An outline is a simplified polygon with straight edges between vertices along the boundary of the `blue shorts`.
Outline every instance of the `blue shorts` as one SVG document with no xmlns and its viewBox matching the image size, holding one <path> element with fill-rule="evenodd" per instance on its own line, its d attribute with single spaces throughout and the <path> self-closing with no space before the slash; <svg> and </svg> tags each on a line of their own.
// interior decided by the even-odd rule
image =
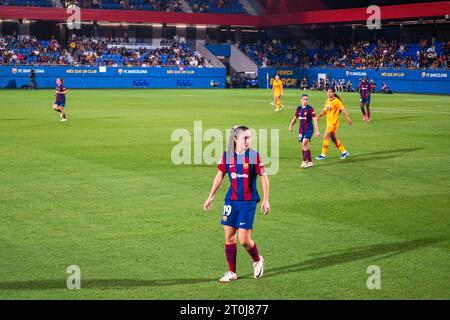
<svg viewBox="0 0 450 320">
<path fill-rule="evenodd" d="M 224 205 L 222 218 L 221 219 L 221 224 L 224 225 L 233 227 L 237 229 L 252 229 L 256 210 L 257 202 L 255 201 L 230 201 L 226 200 Z"/>
<path fill-rule="evenodd" d="M 65 99 L 61 101 L 55 100 L 54 104 L 60 107 L 63 107 L 64 109 L 65 105 Z"/>
<path fill-rule="evenodd" d="M 360 104 L 365 104 L 370 105 L 370 96 L 367 98 L 360 98 Z"/>
<path fill-rule="evenodd" d="M 306 139 L 310 141 L 312 137 L 313 133 L 312 129 L 311 131 L 307 131 L 302 133 L 299 133 L 298 140 L 301 144 L 305 138 Z"/>
</svg>

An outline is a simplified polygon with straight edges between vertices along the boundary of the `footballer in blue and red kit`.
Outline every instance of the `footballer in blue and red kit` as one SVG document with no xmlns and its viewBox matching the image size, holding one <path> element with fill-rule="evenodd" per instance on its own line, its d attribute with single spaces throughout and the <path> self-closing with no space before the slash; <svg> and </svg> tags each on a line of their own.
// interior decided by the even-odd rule
<svg viewBox="0 0 450 320">
<path fill-rule="evenodd" d="M 223 226 L 225 237 L 225 254 L 229 269 L 219 281 L 223 283 L 239 279 L 236 274 L 237 238 L 253 260 L 254 278 L 258 279 L 263 275 L 264 267 L 264 258 L 260 255 L 256 243 L 251 237 L 257 204 L 260 200 L 256 185 L 257 176 L 259 175 L 263 192 L 261 210 L 265 216 L 270 212 L 269 195 L 269 181 L 258 153 L 250 148 L 251 142 L 251 132 L 248 127 L 241 125 L 232 127 L 229 137 L 227 149 L 223 154 L 218 166 L 218 170 L 209 195 L 203 205 L 205 211 L 210 209 L 216 193 L 220 187 L 226 174 L 230 181 L 230 187 L 226 195 L 221 222 Z"/>
<path fill-rule="evenodd" d="M 289 126 L 289 131 L 293 131 L 293 126 L 298 118 L 299 122 L 299 131 L 298 140 L 302 145 L 302 159 L 301 168 L 307 168 L 313 166 L 310 147 L 309 144 L 315 131 L 317 137 L 319 136 L 319 132 L 317 118 L 313 107 L 310 105 L 308 103 L 309 98 L 307 94 L 301 94 L 301 105 L 297 107 L 293 117 Z"/>
<path fill-rule="evenodd" d="M 226 160 L 227 152 L 224 153 L 218 166 L 218 170 L 225 174 L 227 172 L 230 182 L 230 187 L 226 195 L 221 224 L 239 229 L 252 229 L 255 215 L 256 207 L 260 199 L 256 186 L 257 176 L 265 174 L 265 169 L 258 153 L 252 149 L 248 149 L 242 154 L 237 154 L 234 150 L 234 158 Z"/>
<path fill-rule="evenodd" d="M 65 109 L 66 99 L 65 94 L 66 96 L 66 88 L 65 88 L 63 83 L 63 79 L 58 78 L 56 81 L 57 87 L 56 86 L 55 97 L 55 101 L 53 104 L 53 110 L 60 113 L 61 121 L 66 121 L 66 113 Z"/>
<path fill-rule="evenodd" d="M 54 104 L 55 104 L 60 107 L 65 107 L 66 99 L 65 94 L 60 93 L 63 92 L 65 92 L 65 88 L 63 84 L 61 82 L 56 88 L 56 98 Z"/>
<path fill-rule="evenodd" d="M 368 81 L 367 76 L 359 85 L 358 92 L 359 90 L 360 98 L 360 106 L 364 121 L 370 121 L 370 104 L 371 94 L 373 90 L 372 86 Z M 364 107 L 366 107 L 366 111 L 365 109 Z"/>
<path fill-rule="evenodd" d="M 308 105 L 304 107 L 302 106 L 298 106 L 295 112 L 294 116 L 299 119 L 299 134 L 298 139 L 300 143 L 305 139 L 311 140 L 314 130 L 313 122 L 313 118 L 317 116 L 316 115 L 313 107 L 309 105 Z"/>
</svg>

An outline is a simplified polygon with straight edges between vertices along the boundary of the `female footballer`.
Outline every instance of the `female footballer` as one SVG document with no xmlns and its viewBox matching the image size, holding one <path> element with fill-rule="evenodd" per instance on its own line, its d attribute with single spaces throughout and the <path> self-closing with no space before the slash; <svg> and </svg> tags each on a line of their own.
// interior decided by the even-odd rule
<svg viewBox="0 0 450 320">
<path fill-rule="evenodd" d="M 283 94 L 283 85 L 281 80 L 280 79 L 279 75 L 277 75 L 276 74 L 275 79 L 272 84 L 272 88 L 273 102 L 276 107 L 274 111 L 278 111 L 282 108 L 281 101 L 281 97 Z"/>
<path fill-rule="evenodd" d="M 299 134 L 298 139 L 302 146 L 302 158 L 303 160 L 300 167 L 305 168 L 312 167 L 313 165 L 311 157 L 311 153 L 309 145 L 313 134 L 313 129 L 317 138 L 321 134 L 319 133 L 317 117 L 316 118 L 315 112 L 312 106 L 308 104 L 308 98 L 309 98 L 307 94 L 301 94 L 301 106 L 298 106 L 296 110 L 293 118 L 289 126 L 289 131 L 293 131 L 293 126 L 298 118 L 299 120 Z"/>
<path fill-rule="evenodd" d="M 323 111 L 319 114 L 318 119 L 319 119 L 326 114 L 327 116 L 327 127 L 324 135 L 323 146 L 321 155 L 315 158 L 317 160 L 323 160 L 326 158 L 326 154 L 328 150 L 330 138 L 339 150 L 342 152 L 341 159 L 345 159 L 349 154 L 338 138 L 337 140 L 336 133 L 339 126 L 339 116 L 341 112 L 345 115 L 348 124 L 351 125 L 351 121 L 345 108 L 340 97 L 336 94 L 334 88 L 331 87 L 327 89 L 327 94 L 328 98 L 325 103 Z"/>
<path fill-rule="evenodd" d="M 225 234 L 225 255 L 229 266 L 229 270 L 220 280 L 220 282 L 228 282 L 237 279 L 236 268 L 236 256 L 237 252 L 236 241 L 236 232 L 238 235 L 238 239 L 240 243 L 247 251 L 253 260 L 254 278 L 259 278 L 263 275 L 264 267 L 264 258 L 260 256 L 255 242 L 251 238 L 251 236 L 257 203 L 261 200 L 260 199 L 256 186 L 257 175 L 261 176 L 261 181 L 263 192 L 263 200 L 261 206 L 261 210 L 266 216 L 270 211 L 269 198 L 269 181 L 259 155 L 257 152 L 249 148 L 251 143 L 251 133 L 248 127 L 242 126 L 237 126 L 231 129 L 227 150 L 224 153 L 218 167 L 218 171 L 215 178 L 208 198 L 204 203 L 203 207 L 205 211 L 210 209 L 216 193 L 220 187 L 226 173 L 228 175 L 231 185 L 226 195 L 221 222 L 223 226 Z"/>
<path fill-rule="evenodd" d="M 367 77 L 365 77 L 363 81 L 359 84 L 358 90 L 360 95 L 360 106 L 361 112 L 363 116 L 363 121 L 368 122 L 370 122 L 371 113 L 370 111 L 370 107 L 371 93 L 373 92 L 373 88 Z"/>
<path fill-rule="evenodd" d="M 63 84 L 63 79 L 59 78 L 56 81 L 57 86 L 56 88 L 55 97 L 55 101 L 53 105 L 53 110 L 60 113 L 61 121 L 66 121 L 66 114 L 65 109 L 66 97 L 65 99 L 66 90 Z"/>
</svg>

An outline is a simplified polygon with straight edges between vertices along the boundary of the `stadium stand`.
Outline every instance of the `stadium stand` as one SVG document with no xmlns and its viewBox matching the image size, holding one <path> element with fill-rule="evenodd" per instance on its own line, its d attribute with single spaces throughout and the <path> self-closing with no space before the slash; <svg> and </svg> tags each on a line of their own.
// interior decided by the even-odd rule
<svg viewBox="0 0 450 320">
<path fill-rule="evenodd" d="M 63 65 L 86 66 L 125 66 L 129 67 L 138 66 L 179 66 L 202 67 L 211 67 L 210 61 L 201 56 L 201 54 L 193 50 L 185 43 L 180 43 L 170 40 L 165 40 L 157 47 L 151 47 L 143 45 L 137 49 L 130 47 L 134 44 L 126 43 L 114 43 L 86 37 L 70 39 L 65 49 L 53 38 L 49 41 L 40 41 L 33 37 L 24 37 L 20 39 L 13 36 L 0 37 L 0 65 Z"/>
<path fill-rule="evenodd" d="M 450 42 L 438 42 L 431 44 L 424 40 L 419 43 L 402 43 L 395 41 L 390 42 L 379 40 L 378 43 L 374 44 L 367 41 L 363 41 L 348 45 L 335 48 L 329 45 L 325 45 L 318 43 L 314 44 L 311 48 L 307 49 L 298 43 L 290 44 L 282 44 L 281 41 L 275 39 L 264 43 L 244 44 L 240 44 L 240 49 L 244 52 L 251 58 L 261 67 L 305 67 L 352 68 L 362 69 L 369 68 L 398 68 L 415 69 L 419 68 L 442 69 L 446 69 L 450 68 L 449 62 L 448 58 L 450 54 Z"/>
<path fill-rule="evenodd" d="M 53 5 L 52 1 L 50 0 L 0 0 L 0 5 L 5 6 L 18 6 L 37 7 L 52 7 Z"/>
<path fill-rule="evenodd" d="M 193 12 L 200 13 L 206 13 L 229 14 L 249 14 L 245 10 L 241 3 L 237 0 L 220 0 L 216 1 L 208 0 L 188 0 L 188 3 L 191 8 Z"/>
<path fill-rule="evenodd" d="M 72 5 L 76 5 L 82 8 L 118 10 L 141 10 L 165 12 L 184 12 L 182 3 L 178 0 L 67 0 L 61 1 L 64 7 L 68 7 Z M 237 14 L 248 14 L 243 5 L 237 0 L 221 0 L 217 1 L 207 0 L 188 0 L 186 2 L 190 8 L 189 12 L 202 13 Z M 40 7 L 52 7 L 56 4 L 51 0 L 0 0 L 0 5 L 5 6 L 17 6 Z"/>
</svg>

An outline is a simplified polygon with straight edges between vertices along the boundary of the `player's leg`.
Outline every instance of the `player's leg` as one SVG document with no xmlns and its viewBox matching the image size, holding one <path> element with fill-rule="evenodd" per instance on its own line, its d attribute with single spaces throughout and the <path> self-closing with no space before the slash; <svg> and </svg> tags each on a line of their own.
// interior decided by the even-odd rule
<svg viewBox="0 0 450 320">
<path fill-rule="evenodd" d="M 301 144 L 302 156 L 302 162 L 300 166 L 302 168 L 304 168 L 307 162 L 307 156 L 304 149 L 303 142 L 304 138 L 303 140 L 303 135 L 301 134 L 300 133 L 298 139 Z"/>
<path fill-rule="evenodd" d="M 275 99 L 275 107 L 276 105 L 275 111 L 279 111 L 280 109 L 281 102 L 279 94 L 276 94 Z"/>
<path fill-rule="evenodd" d="M 253 261 L 254 277 L 257 278 L 261 277 L 263 273 L 264 262 L 264 258 L 260 255 L 256 243 L 252 240 L 251 235 L 255 215 L 256 211 L 256 201 L 242 201 L 240 204 L 238 219 L 237 220 L 239 225 L 238 238 L 241 245 L 246 249 L 248 253 L 251 257 Z"/>
<path fill-rule="evenodd" d="M 348 155 L 348 153 L 346 149 L 343 145 L 341 141 L 336 137 L 336 132 L 332 132 L 330 136 L 331 139 L 335 145 L 339 150 L 342 154 L 341 159 L 345 159 Z"/>
<path fill-rule="evenodd" d="M 307 168 L 313 166 L 311 154 L 310 148 L 309 144 L 310 140 L 308 137 L 304 139 L 302 144 L 302 148 L 306 158 L 305 163 L 306 161 L 304 168 Z"/>
<path fill-rule="evenodd" d="M 229 272 L 226 272 L 224 276 L 220 280 L 220 282 L 228 282 L 237 279 L 236 270 L 236 257 L 237 253 L 236 238 L 236 233 L 237 229 L 230 226 L 224 225 L 225 241 L 225 254 L 226 258 L 229 268 Z"/>
<path fill-rule="evenodd" d="M 60 109 L 61 117 L 61 121 L 66 121 L 66 116 L 65 107 L 60 106 L 59 109 Z"/>
<path fill-rule="evenodd" d="M 236 241 L 236 236 L 237 228 L 236 228 L 238 209 L 238 204 L 232 201 L 225 201 L 221 223 L 223 225 L 225 237 L 225 255 L 227 262 L 229 266 L 229 271 L 224 274 L 224 275 L 220 280 L 220 282 L 228 282 L 237 279 L 236 270 L 236 256 L 237 252 Z"/>
<path fill-rule="evenodd" d="M 360 98 L 360 109 L 363 116 L 362 118 L 364 122 L 365 121 L 367 120 L 367 116 L 364 108 L 365 104 L 365 100 L 362 98 Z"/>
<path fill-rule="evenodd" d="M 273 103 L 272 103 L 275 107 L 274 111 L 277 111 L 277 107 L 276 109 L 277 103 L 277 96 L 275 93 L 273 96 Z"/>
<path fill-rule="evenodd" d="M 326 157 L 327 152 L 329 147 L 329 143 L 331 132 L 327 130 L 324 135 L 323 140 L 323 145 L 321 155 L 318 156 L 314 159 L 319 160 L 324 160 Z"/>
<path fill-rule="evenodd" d="M 60 113 L 61 112 L 58 105 L 55 103 L 53 105 L 53 110 Z"/>
<path fill-rule="evenodd" d="M 239 229 L 238 236 L 240 244 L 246 249 L 248 253 L 251 257 L 253 261 L 254 274 L 254 278 L 259 278 L 263 275 L 264 269 L 264 259 L 259 253 L 256 243 L 251 239 L 251 235 L 252 229 Z"/>
<path fill-rule="evenodd" d="M 370 106 L 370 97 L 369 97 L 366 103 L 366 108 L 367 120 L 365 121 L 369 122 L 371 117 Z"/>
</svg>

